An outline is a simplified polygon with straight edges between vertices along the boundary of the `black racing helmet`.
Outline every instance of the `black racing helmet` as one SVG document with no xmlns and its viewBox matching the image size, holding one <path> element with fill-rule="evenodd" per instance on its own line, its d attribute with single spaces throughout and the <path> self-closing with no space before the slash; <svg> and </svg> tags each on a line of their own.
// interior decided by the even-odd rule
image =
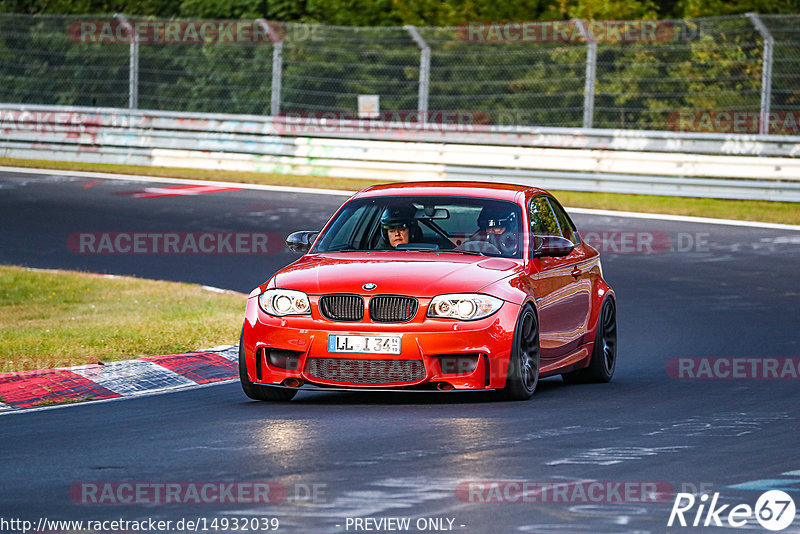
<svg viewBox="0 0 800 534">
<path fill-rule="evenodd" d="M 401 205 L 399 206 L 390 206 L 385 209 L 380 219 L 381 229 L 386 230 L 398 227 L 411 229 L 417 225 L 415 217 L 417 209 L 411 205 Z"/>
<path fill-rule="evenodd" d="M 509 230 L 516 230 L 517 221 L 516 220 L 516 214 L 513 209 L 491 206 L 487 206 L 481 209 L 477 222 L 479 229 L 484 231 L 496 227 L 503 227 Z"/>
</svg>

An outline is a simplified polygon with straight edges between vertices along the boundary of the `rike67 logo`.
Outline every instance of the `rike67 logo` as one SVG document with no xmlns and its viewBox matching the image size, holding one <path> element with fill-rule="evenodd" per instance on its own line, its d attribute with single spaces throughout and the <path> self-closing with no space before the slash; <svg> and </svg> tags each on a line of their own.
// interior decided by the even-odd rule
<svg viewBox="0 0 800 534">
<path fill-rule="evenodd" d="M 709 503 L 709 494 L 703 494 L 698 497 L 689 493 L 677 493 L 667 525 L 671 527 L 677 522 L 676 526 L 708 527 L 713 526 L 718 527 L 749 528 L 748 523 L 754 518 L 764 528 L 771 531 L 782 531 L 791 525 L 795 518 L 796 508 L 793 499 L 785 492 L 778 490 L 771 490 L 762 494 L 758 499 L 754 508 L 747 504 L 729 505 L 718 505 L 719 493 L 714 493 Z"/>
</svg>

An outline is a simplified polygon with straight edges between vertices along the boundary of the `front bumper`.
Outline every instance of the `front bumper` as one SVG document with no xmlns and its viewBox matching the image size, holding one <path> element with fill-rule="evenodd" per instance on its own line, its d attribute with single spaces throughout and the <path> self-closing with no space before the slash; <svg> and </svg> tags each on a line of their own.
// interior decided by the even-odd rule
<svg viewBox="0 0 800 534">
<path fill-rule="evenodd" d="M 248 379 L 255 384 L 286 385 L 288 379 L 299 379 L 304 384 L 321 387 L 357 389 L 428 390 L 444 389 L 473 390 L 499 389 L 505 386 L 513 335 L 520 307 L 507 301 L 493 316 L 474 321 L 462 321 L 426 318 L 424 314 L 427 307 L 420 301 L 420 313 L 409 323 L 373 323 L 368 320 L 354 323 L 334 322 L 321 317 L 312 302 L 312 316 L 273 317 L 263 312 L 258 306 L 256 298 L 250 298 L 247 305 L 243 342 Z M 328 334 L 351 335 L 401 335 L 400 355 L 328 352 Z M 276 365 L 269 360 L 277 351 L 293 356 L 291 365 Z M 458 364 L 475 359 L 474 368 Z"/>
</svg>

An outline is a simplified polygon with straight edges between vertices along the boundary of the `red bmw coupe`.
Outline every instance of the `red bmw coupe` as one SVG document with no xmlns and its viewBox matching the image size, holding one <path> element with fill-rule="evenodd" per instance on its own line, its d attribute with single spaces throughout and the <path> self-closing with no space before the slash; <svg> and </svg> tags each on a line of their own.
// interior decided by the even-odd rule
<svg viewBox="0 0 800 534">
<path fill-rule="evenodd" d="M 552 195 L 540 189 L 516 185 L 483 183 L 427 182 L 374 186 L 349 198 L 320 232 L 295 232 L 287 238 L 287 247 L 304 255 L 254 290 L 248 298 L 239 349 L 240 378 L 245 395 L 255 400 L 289 401 L 300 389 L 417 390 L 497 390 L 508 400 L 530 399 L 540 378 L 560 374 L 567 382 L 610 381 L 616 365 L 616 309 L 614 292 L 604 280 L 598 252 L 582 240 L 570 217 Z"/>
</svg>

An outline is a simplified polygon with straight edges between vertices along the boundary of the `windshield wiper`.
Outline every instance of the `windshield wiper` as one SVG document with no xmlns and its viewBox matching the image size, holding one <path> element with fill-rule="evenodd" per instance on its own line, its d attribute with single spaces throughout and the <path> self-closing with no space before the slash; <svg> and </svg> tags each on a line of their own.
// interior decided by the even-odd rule
<svg viewBox="0 0 800 534">
<path fill-rule="evenodd" d="M 471 255 L 486 256 L 490 255 L 483 252 L 458 249 L 442 249 L 437 251 L 438 252 L 451 253 Z"/>
<path fill-rule="evenodd" d="M 329 252 L 350 251 L 359 251 L 359 249 L 354 248 L 352 245 L 348 244 L 342 244 L 344 245 L 340 245 L 333 247 L 328 248 L 320 252 Z"/>
<path fill-rule="evenodd" d="M 424 245 L 414 246 L 414 244 L 399 244 L 394 250 L 401 251 L 418 251 L 437 252 L 441 250 L 437 245 Z"/>
</svg>

